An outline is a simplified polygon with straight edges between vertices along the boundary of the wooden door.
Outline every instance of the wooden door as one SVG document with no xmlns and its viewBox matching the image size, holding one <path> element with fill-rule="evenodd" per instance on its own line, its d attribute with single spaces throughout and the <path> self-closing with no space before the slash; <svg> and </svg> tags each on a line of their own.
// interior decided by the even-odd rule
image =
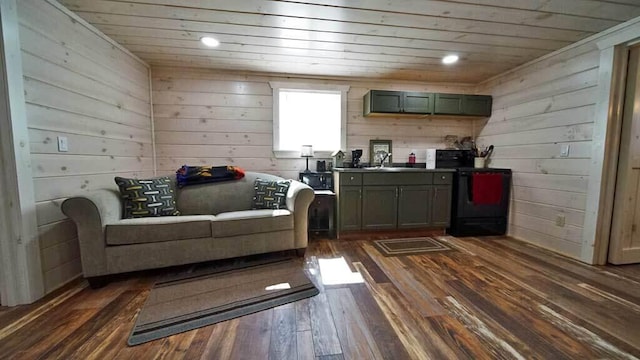
<svg viewBox="0 0 640 360">
<path fill-rule="evenodd" d="M 640 46 L 634 46 L 630 52 L 621 136 L 621 140 L 612 225 L 609 253 L 609 262 L 617 264 L 640 263 L 640 69 L 639 65 L 640 57 Z"/>
</svg>

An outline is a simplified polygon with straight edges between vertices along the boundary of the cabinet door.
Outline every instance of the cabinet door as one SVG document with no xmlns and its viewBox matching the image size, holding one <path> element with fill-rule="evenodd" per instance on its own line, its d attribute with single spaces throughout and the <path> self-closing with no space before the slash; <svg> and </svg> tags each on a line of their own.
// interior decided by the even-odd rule
<svg viewBox="0 0 640 360">
<path fill-rule="evenodd" d="M 439 94 L 435 94 L 434 114 L 454 115 L 458 115 L 462 114 L 463 106 L 462 108 L 463 95 L 459 94 Z"/>
<path fill-rule="evenodd" d="M 449 226 L 451 213 L 452 189 L 450 185 L 434 185 L 432 187 L 433 191 L 431 205 L 432 212 L 431 223 L 432 226 Z"/>
<path fill-rule="evenodd" d="M 464 115 L 485 116 L 491 116 L 492 101 L 492 97 L 484 95 L 464 95 L 462 105 Z"/>
<path fill-rule="evenodd" d="M 398 188 L 395 186 L 363 186 L 362 215 L 362 229 L 395 229 L 397 222 L 397 196 Z"/>
<path fill-rule="evenodd" d="M 378 113 L 398 113 L 402 111 L 403 102 L 403 92 L 397 91 L 385 91 L 371 90 L 371 112 Z"/>
<path fill-rule="evenodd" d="M 430 93 L 418 92 L 405 92 L 403 102 L 403 113 L 426 114 L 431 114 L 433 110 L 433 98 L 434 94 Z"/>
<path fill-rule="evenodd" d="M 431 221 L 431 208 L 432 188 L 429 186 L 400 186 L 399 189 L 398 212 L 398 228 L 413 228 L 430 226 Z"/>
<path fill-rule="evenodd" d="M 339 226 L 340 230 L 361 230 L 362 202 L 362 186 L 341 186 L 339 193 Z"/>
</svg>

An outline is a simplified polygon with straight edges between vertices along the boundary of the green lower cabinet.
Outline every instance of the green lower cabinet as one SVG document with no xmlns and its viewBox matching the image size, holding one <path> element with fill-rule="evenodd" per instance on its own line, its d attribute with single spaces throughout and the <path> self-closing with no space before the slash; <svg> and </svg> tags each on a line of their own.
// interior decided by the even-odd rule
<svg viewBox="0 0 640 360">
<path fill-rule="evenodd" d="M 397 202 L 398 186 L 363 186 L 362 207 L 362 229 L 366 230 L 379 229 L 395 229 L 397 222 Z"/>
<path fill-rule="evenodd" d="M 432 197 L 432 186 L 399 186 L 398 213 L 398 219 L 397 228 L 417 228 L 430 226 L 431 222 L 431 211 L 430 200 Z"/>
<path fill-rule="evenodd" d="M 339 189 L 339 230 L 360 230 L 362 227 L 362 186 L 341 186 Z"/>
<path fill-rule="evenodd" d="M 436 185 L 432 187 L 432 193 L 430 205 L 432 214 L 431 219 L 431 226 L 449 226 L 450 224 L 452 194 L 452 187 L 449 185 Z"/>
</svg>

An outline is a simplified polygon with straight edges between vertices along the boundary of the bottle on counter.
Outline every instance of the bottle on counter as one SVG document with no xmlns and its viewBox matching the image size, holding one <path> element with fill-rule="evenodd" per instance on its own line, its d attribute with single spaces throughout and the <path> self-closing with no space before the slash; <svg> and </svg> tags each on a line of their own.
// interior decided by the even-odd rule
<svg viewBox="0 0 640 360">
<path fill-rule="evenodd" d="M 411 164 L 415 164 L 416 162 L 416 156 L 413 152 L 411 153 L 410 153 L 408 161 Z"/>
</svg>

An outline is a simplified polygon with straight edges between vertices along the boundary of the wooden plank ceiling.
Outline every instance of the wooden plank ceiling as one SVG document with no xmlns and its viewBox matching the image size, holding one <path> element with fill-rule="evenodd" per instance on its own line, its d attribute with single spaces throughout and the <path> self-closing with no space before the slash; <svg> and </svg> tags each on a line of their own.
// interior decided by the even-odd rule
<svg viewBox="0 0 640 360">
<path fill-rule="evenodd" d="M 424 0 L 302 0 L 298 1 L 228 0 L 60 0 L 63 4 L 152 65 L 184 66 L 288 74 L 445 82 L 476 83 L 560 48 L 640 15 L 640 0 L 468 0 L 446 1 Z M 216 49 L 208 48 L 198 41 L 203 36 L 213 36 L 222 42 Z M 456 65 L 443 65 L 440 58 L 453 52 L 462 58 Z"/>
</svg>

